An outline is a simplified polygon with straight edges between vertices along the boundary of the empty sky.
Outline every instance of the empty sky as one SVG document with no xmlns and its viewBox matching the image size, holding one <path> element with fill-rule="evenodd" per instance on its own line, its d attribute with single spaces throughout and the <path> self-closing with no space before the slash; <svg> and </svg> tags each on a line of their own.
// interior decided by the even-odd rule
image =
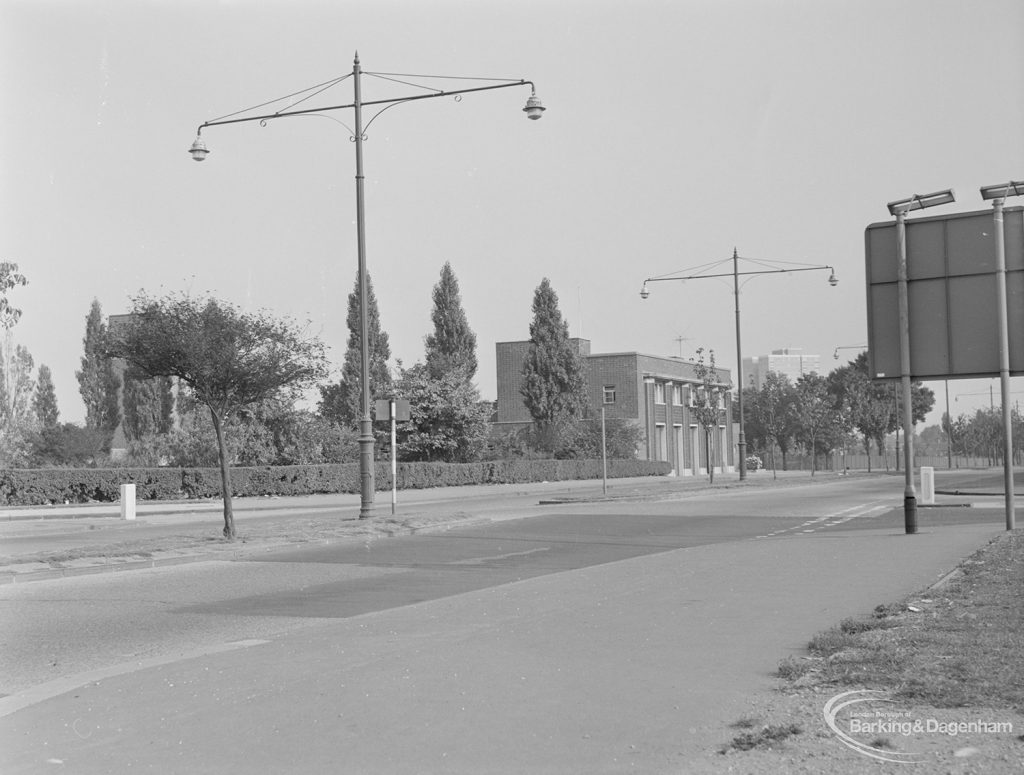
<svg viewBox="0 0 1024 775">
<path fill-rule="evenodd" d="M 739 255 L 763 260 L 835 265 L 841 284 L 830 289 L 824 271 L 756 278 L 742 287 L 743 351 L 748 357 L 786 346 L 821 355 L 826 371 L 857 354 L 836 349 L 865 343 L 864 228 L 888 218 L 887 201 L 953 187 L 960 201 L 927 214 L 985 209 L 977 187 L 1024 177 L 1024 4 L 1017 0 L 785 0 L 579 0 L 254 2 L 0 0 L 0 76 L 5 117 L 0 126 L 0 259 L 17 262 L 32 284 L 11 294 L 24 313 L 15 337 L 53 371 L 63 420 L 80 421 L 84 415 L 75 378 L 89 305 L 97 297 L 106 315 L 124 312 L 137 291 L 211 293 L 240 305 L 311 321 L 340 369 L 347 335 L 344 306 L 356 276 L 354 145 L 341 123 L 311 118 L 206 129 L 210 158 L 198 165 L 187 154 L 198 123 L 350 73 L 357 49 L 366 72 L 533 79 L 548 111 L 540 122 L 524 119 L 525 87 L 418 102 L 388 110 L 369 128 L 365 149 L 368 264 L 394 355 L 408 365 L 422 358 L 434 284 L 445 261 L 452 262 L 479 346 L 481 394 L 495 397 L 494 342 L 527 338 L 533 290 L 549 276 L 573 335 L 590 338 L 594 352 L 626 351 L 689 356 L 698 347 L 714 348 L 719 365 L 735 370 L 733 299 L 730 282 L 655 283 L 646 302 L 638 294 L 643 279 Z M 952 383 L 953 415 L 988 404 L 988 380 Z M 363 78 L 363 99 L 407 93 L 374 78 Z M 326 94 L 322 105 L 352 102 L 351 78 Z M 1024 400 L 1024 380 L 1014 379 L 1015 400 Z M 330 115 L 351 125 L 349 110 Z M 443 88 L 453 83 L 413 79 Z"/>
</svg>

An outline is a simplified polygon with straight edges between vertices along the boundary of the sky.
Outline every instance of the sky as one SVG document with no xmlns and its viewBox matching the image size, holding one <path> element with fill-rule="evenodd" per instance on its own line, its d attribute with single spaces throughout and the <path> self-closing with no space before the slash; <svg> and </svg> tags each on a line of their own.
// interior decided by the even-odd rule
<svg viewBox="0 0 1024 775">
<path fill-rule="evenodd" d="M 84 420 L 77 380 L 86 317 L 95 298 L 106 316 L 126 312 L 137 293 L 208 295 L 305 323 L 326 342 L 338 377 L 347 338 L 345 313 L 357 266 L 354 147 L 349 109 L 317 117 L 206 128 L 202 135 L 211 155 L 200 165 L 187 155 L 199 123 L 350 74 L 357 51 L 364 72 L 401 74 L 404 82 L 447 88 L 466 83 L 412 75 L 529 79 L 548 110 L 541 121 L 525 120 L 528 86 L 419 101 L 389 109 L 367 128 L 364 146 L 367 263 L 394 358 L 408 366 L 424 358 L 423 339 L 430 331 L 431 290 L 447 260 L 457 274 L 469 323 L 477 334 L 480 394 L 495 398 L 495 342 L 527 339 L 533 292 L 549 277 L 572 335 L 590 339 L 592 351 L 691 356 L 698 346 L 713 350 L 720 367 L 736 372 L 735 315 L 731 281 L 657 282 L 646 301 L 638 295 L 644 279 L 732 258 L 834 266 L 839 285 L 819 271 L 751 277 L 740 292 L 743 356 L 789 347 L 820 356 L 824 370 L 845 364 L 867 340 L 864 228 L 889 218 L 887 202 L 953 187 L 959 200 L 926 215 L 987 209 L 978 187 L 1024 177 L 1024 4 L 1017 0 L 462 0 L 282 1 L 230 0 L 0 0 L 0 87 L 6 114 L 0 125 L 0 260 L 15 261 L 31 283 L 9 295 L 24 312 L 14 337 L 53 372 L 62 421 Z M 950 409 L 954 416 L 988 406 L 992 379 L 950 382 Z M 423 93 L 421 89 L 363 75 L 363 100 Z M 351 104 L 353 79 L 347 78 L 309 106 Z M 936 423 L 945 407 L 943 383 L 928 383 L 937 392 Z M 1013 378 L 1011 400 L 1024 401 L 1024 377 Z"/>
</svg>

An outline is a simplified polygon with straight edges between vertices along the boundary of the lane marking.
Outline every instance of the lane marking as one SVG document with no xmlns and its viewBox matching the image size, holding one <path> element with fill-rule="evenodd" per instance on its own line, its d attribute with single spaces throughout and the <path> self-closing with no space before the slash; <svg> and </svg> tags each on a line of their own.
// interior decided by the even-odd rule
<svg viewBox="0 0 1024 775">
<path fill-rule="evenodd" d="M 545 546 L 538 548 L 498 555 L 481 557 L 454 561 L 445 563 L 447 565 L 480 565 L 490 561 L 499 560 L 529 555 L 537 553 L 549 551 L 550 547 Z"/>
<path fill-rule="evenodd" d="M 269 640 L 249 639 L 214 645 L 194 650 L 183 654 L 169 655 L 127 662 L 105 668 L 101 668 L 64 677 L 31 687 L 15 694 L 0 699 L 0 719 L 31 706 L 91 684 L 130 673 L 200 657 L 266 644 Z"/>
</svg>

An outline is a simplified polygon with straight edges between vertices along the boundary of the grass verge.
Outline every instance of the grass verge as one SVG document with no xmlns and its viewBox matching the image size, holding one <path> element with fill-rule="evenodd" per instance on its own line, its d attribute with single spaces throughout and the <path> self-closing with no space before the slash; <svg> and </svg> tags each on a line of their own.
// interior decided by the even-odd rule
<svg viewBox="0 0 1024 775">
<path fill-rule="evenodd" d="M 894 604 L 878 607 L 869 618 L 849 619 L 815 636 L 808 645 L 809 654 L 802 658 L 789 658 L 780 664 L 778 674 L 797 686 L 852 686 L 884 690 L 894 697 L 939 708 L 978 707 L 1024 709 L 1024 581 L 1024 531 L 1014 531 L 999 536 L 960 565 L 956 574 L 942 585 Z"/>
</svg>

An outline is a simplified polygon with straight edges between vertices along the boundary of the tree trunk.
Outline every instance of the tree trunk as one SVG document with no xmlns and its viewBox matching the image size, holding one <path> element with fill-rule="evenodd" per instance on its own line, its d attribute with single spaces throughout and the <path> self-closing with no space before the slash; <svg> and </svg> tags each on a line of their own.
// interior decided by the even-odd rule
<svg viewBox="0 0 1024 775">
<path fill-rule="evenodd" d="M 222 421 L 217 412 L 211 407 L 211 415 L 217 439 L 221 474 L 224 522 L 223 535 L 231 541 L 236 537 L 232 505 L 232 492 L 227 452 Z"/>
<path fill-rule="evenodd" d="M 712 485 L 714 481 L 714 462 L 712 456 L 712 452 L 711 435 L 710 430 L 705 429 L 706 441 L 706 451 L 707 463 L 710 481 Z"/>
</svg>

